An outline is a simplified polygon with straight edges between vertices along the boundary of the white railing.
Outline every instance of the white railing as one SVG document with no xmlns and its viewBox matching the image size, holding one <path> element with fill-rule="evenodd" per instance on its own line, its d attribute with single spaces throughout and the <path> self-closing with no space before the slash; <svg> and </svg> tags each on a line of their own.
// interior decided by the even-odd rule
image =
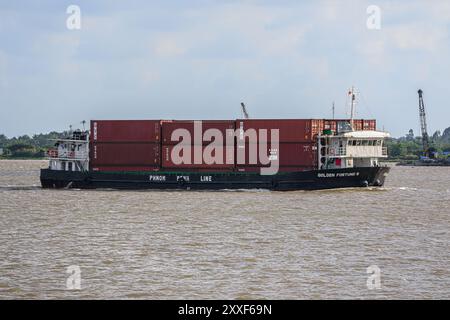
<svg viewBox="0 0 450 320">
<path fill-rule="evenodd" d="M 352 146 L 348 147 L 334 147 L 336 148 L 330 147 L 328 156 L 333 157 L 347 157 L 345 156 L 354 157 L 386 157 L 388 154 L 386 147 L 372 146 Z"/>
<path fill-rule="evenodd" d="M 65 159 L 80 160 L 84 160 L 88 159 L 88 153 L 86 152 L 82 152 L 76 151 L 78 152 L 72 151 L 68 151 L 58 152 L 58 150 L 51 149 L 53 150 L 48 150 L 47 154 L 49 158 L 54 159 Z"/>
<path fill-rule="evenodd" d="M 347 149 L 344 147 L 338 147 L 336 148 L 330 148 L 329 151 L 329 155 L 332 156 L 346 156 L 347 154 Z"/>
<path fill-rule="evenodd" d="M 342 156 L 346 156 L 347 154 L 347 149 L 344 147 L 340 147 L 338 148 L 337 149 L 337 154 L 335 155 Z"/>
<path fill-rule="evenodd" d="M 376 146 L 349 146 L 347 149 L 347 156 L 357 158 L 367 158 L 371 157 L 375 158 L 380 157 L 386 157 L 387 155 L 387 149 L 386 147 Z"/>
</svg>

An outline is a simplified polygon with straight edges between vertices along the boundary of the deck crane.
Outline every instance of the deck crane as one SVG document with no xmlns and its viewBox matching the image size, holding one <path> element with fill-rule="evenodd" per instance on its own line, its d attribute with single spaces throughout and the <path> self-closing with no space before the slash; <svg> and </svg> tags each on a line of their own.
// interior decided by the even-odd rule
<svg viewBox="0 0 450 320">
<path fill-rule="evenodd" d="M 426 117 L 424 101 L 423 100 L 423 92 L 420 88 L 418 91 L 419 99 L 419 112 L 420 116 L 421 132 L 422 136 L 423 154 L 426 157 L 430 157 L 430 153 L 429 138 L 427 131 Z"/>
<path fill-rule="evenodd" d="M 241 101 L 242 114 L 243 112 L 244 119 L 249 119 L 249 114 L 248 114 L 244 103 L 242 102 Z"/>
</svg>

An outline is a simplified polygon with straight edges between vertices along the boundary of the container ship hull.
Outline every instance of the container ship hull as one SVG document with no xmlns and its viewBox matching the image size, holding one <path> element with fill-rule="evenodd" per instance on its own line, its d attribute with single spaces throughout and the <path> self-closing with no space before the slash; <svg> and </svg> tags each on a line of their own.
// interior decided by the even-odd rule
<svg viewBox="0 0 450 320">
<path fill-rule="evenodd" d="M 137 189 L 200 190 L 253 189 L 263 189 L 280 191 L 301 190 L 312 190 L 375 186 L 382 186 L 389 171 L 389 167 L 360 167 L 354 168 L 319 170 L 291 172 L 281 172 L 274 175 L 262 175 L 258 173 L 242 172 L 224 172 L 220 173 L 190 172 L 98 172 L 91 171 L 84 172 L 41 169 L 40 179 L 43 188 L 68 188 L 91 189 L 101 188 L 139 190 Z"/>
<path fill-rule="evenodd" d="M 376 131 L 376 121 L 364 119 L 238 119 L 234 120 L 92 120 L 89 131 L 74 131 L 70 137 L 56 139 L 55 148 L 49 151 L 49 168 L 41 170 L 41 183 L 44 188 L 68 188 L 157 189 L 214 190 L 229 189 L 308 190 L 353 187 L 382 186 L 389 169 L 379 165 L 379 160 L 388 156 L 383 142 L 388 134 Z"/>
</svg>

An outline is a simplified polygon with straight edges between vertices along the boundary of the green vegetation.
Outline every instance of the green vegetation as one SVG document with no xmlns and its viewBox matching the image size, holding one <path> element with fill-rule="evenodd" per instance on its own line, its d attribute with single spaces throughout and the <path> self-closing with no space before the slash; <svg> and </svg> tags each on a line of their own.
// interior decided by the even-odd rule
<svg viewBox="0 0 450 320">
<path fill-rule="evenodd" d="M 421 137 L 416 137 L 411 129 L 408 134 L 403 137 L 399 138 L 392 138 L 387 141 L 386 146 L 387 144 L 389 159 L 392 160 L 415 160 L 423 154 L 423 150 Z M 443 153 L 450 152 L 450 127 L 445 129 L 443 133 L 436 131 L 430 138 L 430 148 L 432 152 L 437 152 L 437 157 L 443 157 Z"/>
<path fill-rule="evenodd" d="M 70 133 L 67 132 L 51 132 L 47 134 L 38 134 L 31 137 L 27 135 L 17 137 L 9 138 L 0 133 L 0 158 L 13 158 L 18 159 L 22 158 L 26 159 L 39 158 L 45 157 L 48 149 L 54 146 L 54 142 L 50 139 L 55 139 L 66 136 Z M 422 155 L 422 147 L 421 138 L 415 136 L 411 129 L 408 134 L 403 137 L 397 138 L 392 138 L 387 141 L 389 160 L 415 160 Z M 450 152 L 450 127 L 441 132 L 437 130 L 430 138 L 432 151 L 438 152 L 438 156 L 446 152 Z"/>
<path fill-rule="evenodd" d="M 18 137 L 8 138 L 4 135 L 0 133 L 0 158 L 27 159 L 44 158 L 48 149 L 52 147 L 55 143 L 50 139 L 55 139 L 67 135 L 67 132 L 60 133 L 56 132 L 51 132 L 47 134 L 38 134 L 31 137 L 27 135 L 20 136 Z"/>
</svg>

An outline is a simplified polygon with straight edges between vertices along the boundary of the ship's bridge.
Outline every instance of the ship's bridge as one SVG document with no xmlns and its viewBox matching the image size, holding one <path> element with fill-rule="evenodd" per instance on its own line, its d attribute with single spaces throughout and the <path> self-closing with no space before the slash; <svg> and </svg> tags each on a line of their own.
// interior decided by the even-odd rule
<svg viewBox="0 0 450 320">
<path fill-rule="evenodd" d="M 319 156 L 321 169 L 343 168 L 360 167 L 371 167 L 379 165 L 379 159 L 387 158 L 387 149 L 385 146 L 385 139 L 390 137 L 389 133 L 378 131 L 350 131 L 335 135 L 325 133 L 319 137 Z"/>
<path fill-rule="evenodd" d="M 87 171 L 89 167 L 89 134 L 87 131 L 83 132 L 76 130 L 67 138 L 55 139 L 51 139 L 55 141 L 55 148 L 48 150 L 49 164 L 49 168 L 53 170 L 72 171 Z"/>
</svg>

